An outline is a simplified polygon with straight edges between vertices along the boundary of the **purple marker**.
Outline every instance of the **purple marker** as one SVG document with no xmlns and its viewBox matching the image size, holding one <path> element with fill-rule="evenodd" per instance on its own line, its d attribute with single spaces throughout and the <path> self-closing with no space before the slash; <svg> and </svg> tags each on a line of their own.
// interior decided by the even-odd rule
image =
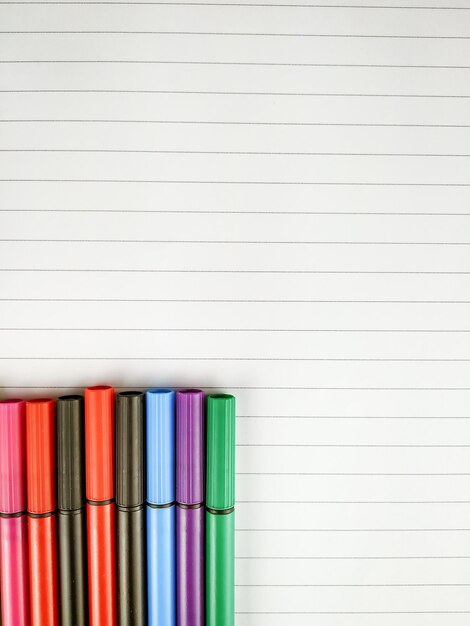
<svg viewBox="0 0 470 626">
<path fill-rule="evenodd" d="M 176 565 L 177 579 L 176 588 L 177 622 L 178 626 L 205 626 L 205 589 L 204 480 L 205 423 L 204 418 L 204 391 L 191 389 L 176 392 Z"/>
</svg>

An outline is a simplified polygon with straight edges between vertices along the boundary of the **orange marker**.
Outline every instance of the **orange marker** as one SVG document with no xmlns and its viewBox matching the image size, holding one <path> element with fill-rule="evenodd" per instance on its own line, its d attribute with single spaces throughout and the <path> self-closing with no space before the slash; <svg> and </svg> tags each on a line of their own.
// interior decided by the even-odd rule
<svg viewBox="0 0 470 626">
<path fill-rule="evenodd" d="M 98 386 L 85 389 L 85 438 L 87 518 L 90 626 L 115 626 L 117 609 L 116 602 L 116 582 L 115 531 L 114 470 L 115 466 L 114 451 L 114 389 L 108 386 Z"/>
<path fill-rule="evenodd" d="M 31 626 L 59 626 L 58 610 L 58 590 L 56 536 L 56 481 L 55 430 L 55 404 L 52 399 L 26 401 L 26 431 L 28 537 L 30 573 Z"/>
</svg>

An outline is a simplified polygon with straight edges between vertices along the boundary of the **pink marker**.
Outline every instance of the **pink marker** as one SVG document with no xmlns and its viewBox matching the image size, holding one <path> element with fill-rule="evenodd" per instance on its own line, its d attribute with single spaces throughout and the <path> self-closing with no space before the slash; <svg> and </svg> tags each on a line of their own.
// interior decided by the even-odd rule
<svg viewBox="0 0 470 626">
<path fill-rule="evenodd" d="M 27 519 L 25 514 L 26 504 L 25 431 L 25 403 L 20 400 L 0 401 L 0 556 L 2 612 L 2 626 L 30 626 L 28 563 Z"/>
</svg>

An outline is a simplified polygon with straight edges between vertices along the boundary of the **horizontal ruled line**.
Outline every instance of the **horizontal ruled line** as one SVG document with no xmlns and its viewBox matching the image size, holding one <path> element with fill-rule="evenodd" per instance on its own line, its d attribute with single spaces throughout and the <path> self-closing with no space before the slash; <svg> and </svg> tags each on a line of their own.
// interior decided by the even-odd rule
<svg viewBox="0 0 470 626">
<path fill-rule="evenodd" d="M 264 584 L 251 583 L 247 584 L 235 584 L 235 587 L 245 588 L 404 588 L 427 587 L 466 587 L 470 586 L 470 583 L 382 583 L 384 584 L 376 583 L 352 584 L 344 583 L 324 584 L 320 583 L 316 584 Z"/>
<path fill-rule="evenodd" d="M 101 244 L 144 244 L 205 245 L 311 245 L 346 246 L 346 245 L 383 246 L 469 246 L 470 242 L 466 241 L 355 241 L 351 241 L 291 240 L 175 240 L 163 239 L 159 240 L 141 239 L 56 239 L 34 238 L 0 238 L 0 243 L 69 243 L 92 244 L 96 243 Z"/>
<path fill-rule="evenodd" d="M 262 151 L 239 151 L 217 150 L 162 150 L 140 149 L 61 149 L 39 148 L 24 149 L 18 148 L 7 148 L 0 149 L 0 153 L 37 153 L 90 154 L 160 154 L 193 155 L 256 156 L 294 156 L 307 157 L 311 156 L 354 157 L 369 157 L 438 158 L 469 158 L 470 154 L 466 153 L 385 153 L 351 152 L 302 152 Z"/>
<path fill-rule="evenodd" d="M 213 362 L 320 362 L 350 362 L 354 363 L 367 362 L 402 363 L 406 362 L 427 363 L 465 363 L 470 362 L 470 358 L 322 358 L 268 357 L 264 358 L 258 357 L 0 357 L 0 360 L 78 360 L 103 361 L 161 361 L 166 362 L 191 361 L 202 362 L 206 361 Z M 0 329 L 2 331 L 17 331 L 17 329 Z M 48 331 L 52 329 L 39 329 L 42 331 Z"/>
<path fill-rule="evenodd" d="M 77 93 L 90 94 L 138 94 L 181 95 L 202 95 L 235 96 L 304 97 L 331 97 L 346 98 L 350 97 L 357 98 L 386 98 L 453 99 L 469 99 L 470 95 L 460 94 L 405 94 L 383 93 L 337 93 L 307 92 L 254 92 L 232 91 L 190 90 L 165 90 L 121 89 L 0 89 L 0 93 L 11 94 L 34 94 L 38 93 L 57 94 Z"/>
<path fill-rule="evenodd" d="M 447 275 L 470 275 L 470 271 L 420 271 L 406 270 L 402 271 L 334 270 L 224 270 L 190 269 L 164 269 L 150 268 L 146 269 L 114 268 L 86 268 L 76 269 L 72 268 L 68 269 L 60 268 L 0 268 L 0 272 L 27 273 L 145 273 L 180 274 L 258 274 L 262 275 L 266 274 L 307 275 L 315 274 L 322 275 Z"/>
<path fill-rule="evenodd" d="M 295 387 L 265 386 L 250 386 L 220 385 L 216 386 L 200 384 L 192 386 L 195 388 L 220 390 L 221 388 L 233 390 L 256 390 L 279 391 L 366 391 L 440 391 L 452 392 L 459 391 L 470 391 L 470 387 Z M 77 387 L 76 385 L 60 386 L 30 386 L 8 385 L 6 386 L 0 386 L 0 388 L 11 389 L 57 389 L 64 388 L 68 389 Z M 133 386 L 133 389 L 149 389 L 155 386 L 155 383 L 143 386 Z M 41 358 L 19 357 L 19 360 L 42 360 Z M 185 388 L 167 384 L 162 386 L 167 386 L 176 389 Z M 12 358 L 6 357 L 6 360 L 17 360 Z M 123 389 L 128 389 L 128 387 L 123 387 Z M 321 475 L 330 475 L 328 474 L 318 474 Z M 405 474 L 409 476 L 414 474 Z"/>
<path fill-rule="evenodd" d="M 470 532 L 470 528 L 311 528 L 307 529 L 297 528 L 236 528 L 234 532 L 273 532 L 284 533 L 288 532 L 313 533 L 337 533 L 341 532 L 350 533 L 360 533 L 364 532 L 383 533 L 392 533 L 439 532 Z"/>
<path fill-rule="evenodd" d="M 411 420 L 415 419 L 419 420 L 430 419 L 470 419 L 470 416 L 464 415 L 460 416 L 452 415 L 431 416 L 427 415 L 323 415 L 319 414 L 313 415 L 295 415 L 291 414 L 285 415 L 249 415 L 237 414 L 237 419 L 285 419 L 289 420 L 298 419 L 377 419 L 388 419 L 392 420 L 396 419 L 405 420 Z"/>
<path fill-rule="evenodd" d="M 291 444 L 268 443 L 264 444 L 259 443 L 255 444 L 241 444 L 239 443 L 235 445 L 240 448 L 315 448 L 374 448 L 393 448 L 401 449 L 416 448 L 441 448 L 446 449 L 459 448 L 470 448 L 470 444 L 363 444 L 359 443 L 355 444 L 337 444 L 333 443 L 323 444 L 299 444 L 295 443 Z"/>
<path fill-rule="evenodd" d="M 70 332 L 199 332 L 217 332 L 226 333 L 230 332 L 241 333 L 261 333 L 265 332 L 274 333 L 377 333 L 470 333 L 470 329 L 343 329 L 339 328 L 335 329 L 329 328 L 320 329 L 306 328 L 182 328 L 171 327 L 161 328 L 120 328 L 98 327 L 91 328 L 64 327 L 60 328 L 46 327 L 1 327 L 0 332 L 35 332 L 39 331 Z M 149 360 L 158 360 L 160 357 L 88 357 L 100 360 L 132 360 L 136 359 Z"/>
<path fill-rule="evenodd" d="M 470 391 L 470 387 L 291 387 L 269 386 L 246 386 L 224 385 L 226 384 L 217 386 L 199 385 L 194 385 L 195 388 L 214 389 L 218 390 L 222 387 L 226 389 L 237 390 L 256 390 L 279 391 L 364 391 L 412 391 L 419 392 L 423 391 L 432 392 L 443 392 Z M 26 361 L 69 360 L 67 358 L 45 357 L 1 357 L 1 360 L 9 361 L 16 360 Z M 34 386 L 26 387 L 14 385 L 9 385 L 1 388 L 13 388 L 17 389 L 22 388 L 48 388 L 52 389 L 63 388 L 57 386 L 45 387 L 40 387 Z M 152 384 L 142 387 L 133 387 L 136 389 L 147 389 L 152 388 Z M 73 385 L 71 386 L 65 386 L 64 388 L 77 387 Z M 72 357 L 71 360 L 80 360 L 80 358 L 76 359 Z M 166 386 L 174 387 L 171 384 Z"/>
<path fill-rule="evenodd" d="M 330 299 L 326 300 L 304 299 L 221 299 L 180 298 L 178 299 L 156 298 L 11 298 L 7 297 L 5 298 L 0 298 L 0 302 L 89 302 L 104 303 L 108 302 L 145 303 L 201 303 L 262 304 L 268 303 L 273 304 L 360 304 L 415 305 L 428 304 L 445 305 L 449 304 L 456 305 L 466 305 L 470 304 L 470 300 L 344 300 Z"/>
<path fill-rule="evenodd" d="M 418 69 L 469 70 L 470 66 L 464 65 L 448 65 L 400 64 L 346 63 L 312 63 L 290 62 L 267 62 L 245 61 L 174 60 L 128 59 L 19 59 L 12 60 L 0 60 L 0 65 L 5 64 L 118 64 L 141 65 L 170 65 L 225 66 L 282 67 L 303 67 L 326 68 L 352 68 L 385 69 Z M 11 1 L 6 4 L 14 4 Z M 40 4 L 38 1 L 33 4 Z M 66 4 L 72 4 L 70 1 Z"/>
<path fill-rule="evenodd" d="M 67 209 L 35 208 L 37 209 L 15 208 L 0 208 L 0 213 L 85 213 L 134 214 L 176 214 L 233 215 L 264 215 L 268 216 L 275 215 L 310 215 L 333 216 L 339 215 L 352 216 L 390 216 L 397 217 L 420 216 L 427 217 L 431 216 L 440 217 L 469 217 L 470 213 L 410 212 L 384 212 L 334 211 L 298 211 L 266 210 L 262 211 L 256 210 L 193 210 L 175 209 L 171 210 L 159 209 L 76 209 L 73 208 Z"/>
<path fill-rule="evenodd" d="M 378 473 L 364 472 L 360 473 L 354 472 L 236 472 L 236 475 L 243 475 L 250 476 L 254 475 L 263 476 L 350 476 L 373 477 L 395 477 L 399 476 L 416 477 L 434 477 L 438 476 L 443 477 L 470 476 L 470 472 L 466 473 L 456 473 L 452 472 L 448 473 L 436 473 L 432 472 L 412 473 Z M 15 389 L 24 387 L 10 387 Z M 39 387 L 31 387 L 35 389 Z M 48 387 L 40 387 L 46 389 Z"/>
<path fill-rule="evenodd" d="M 235 615 L 442 615 L 457 615 L 470 614 L 470 610 L 441 610 L 429 611 L 423 610 L 421 611 L 235 611 Z"/>
<path fill-rule="evenodd" d="M 377 501 L 371 500 L 367 501 L 353 500 L 344 501 L 332 500 L 312 500 L 308 501 L 290 500 L 237 500 L 237 504 L 251 504 L 255 505 L 264 504 L 269 504 L 290 505 L 297 504 L 302 505 L 306 504 L 321 505 L 327 504 L 328 505 L 404 505 L 440 505 L 445 504 L 466 505 L 470 504 L 470 500 L 459 500 L 455 501 L 449 500 L 427 501 Z"/>
<path fill-rule="evenodd" d="M 16 1 L 9 2 L 1 1 L 0 5 L 113 5 L 130 5 L 177 6 L 181 6 L 202 7 L 206 6 L 228 8 L 236 7 L 277 8 L 302 9 L 357 9 L 366 10 L 370 9 L 403 10 L 429 10 L 433 11 L 438 10 L 465 11 L 470 9 L 470 7 L 444 6 L 413 6 L 397 5 L 393 6 L 389 5 L 340 5 L 318 4 L 295 4 L 273 3 L 246 3 L 236 2 L 232 3 L 220 2 L 179 2 L 137 1 L 133 2 L 104 0 L 88 1 L 50 1 L 45 0 L 31 1 Z"/>
<path fill-rule="evenodd" d="M 324 122 L 268 122 L 246 121 L 227 121 L 195 120 L 160 120 L 126 119 L 63 119 L 45 118 L 43 119 L 0 119 L 0 123 L 112 123 L 122 124 L 126 123 L 140 124 L 195 125 L 216 125 L 255 126 L 265 126 L 320 127 L 347 127 L 384 128 L 452 128 L 459 129 L 470 128 L 470 124 L 410 124 L 388 123 L 346 123 Z"/>
<path fill-rule="evenodd" d="M 1 30 L 0 35 L 128 35 L 151 36 L 199 36 L 222 37 L 257 37 L 280 38 L 310 38 L 333 39 L 370 39 L 415 40 L 450 40 L 465 41 L 470 39 L 470 36 L 428 35 L 406 35 L 392 34 L 388 35 L 368 34 L 326 33 L 299 33 L 265 32 L 195 31 L 180 31 L 106 30 Z"/>
<path fill-rule="evenodd" d="M 357 9 L 366 10 L 370 9 L 403 10 L 429 10 L 433 11 L 438 10 L 464 11 L 470 9 L 470 7 L 444 6 L 430 6 L 380 5 L 340 5 L 318 4 L 296 4 L 274 3 L 246 3 L 236 2 L 232 3 L 220 2 L 170 2 L 146 1 L 138 0 L 134 2 L 104 0 L 88 1 L 56 1 L 38 0 L 37 2 L 24 0 L 20 1 L 18 0 L 10 2 L 1 1 L 0 5 L 113 5 L 122 6 L 130 5 L 177 6 L 181 6 L 202 7 L 206 6 L 227 8 L 238 7 L 274 8 L 305 9 Z"/>
<path fill-rule="evenodd" d="M 392 182 L 388 183 L 380 182 L 337 182 L 315 181 L 259 181 L 225 180 L 178 180 L 172 179 L 168 180 L 162 179 L 65 179 L 39 178 L 35 179 L 27 178 L 20 179 L 14 178 L 1 178 L 0 183 L 61 183 L 124 184 L 150 184 L 209 185 L 217 185 L 280 186 L 328 186 L 333 187 L 337 186 L 356 187 L 427 187 L 433 188 L 437 187 L 462 188 L 470 187 L 470 183 L 414 183 Z"/>
<path fill-rule="evenodd" d="M 470 555 L 429 556 L 419 556 L 414 556 L 235 556 L 236 560 L 310 560 L 444 560 L 465 560 L 470 559 Z"/>
</svg>

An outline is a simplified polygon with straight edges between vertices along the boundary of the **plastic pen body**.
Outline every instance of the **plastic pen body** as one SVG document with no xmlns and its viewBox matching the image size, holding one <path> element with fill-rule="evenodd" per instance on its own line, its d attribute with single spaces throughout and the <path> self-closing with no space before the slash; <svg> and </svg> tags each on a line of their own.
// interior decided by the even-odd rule
<svg viewBox="0 0 470 626">
<path fill-rule="evenodd" d="M 0 567 L 1 623 L 5 626 L 30 626 L 29 598 L 29 566 L 27 532 L 26 501 L 25 412 L 24 402 L 17 400 L 0 402 Z"/>
<path fill-rule="evenodd" d="M 147 555 L 148 589 L 148 626 L 175 626 L 176 622 L 175 598 L 176 588 L 175 559 L 175 394 L 172 390 L 156 389 L 146 392 L 146 430 L 147 466 Z"/>
<path fill-rule="evenodd" d="M 85 489 L 84 444 L 84 416 L 82 396 L 61 396 L 57 402 L 57 449 L 58 471 L 58 521 L 60 606 L 61 626 L 86 626 L 88 619 L 88 600 L 87 577 Z"/>
<path fill-rule="evenodd" d="M 55 626 L 59 624 L 58 601 L 56 506 L 55 406 L 53 400 L 32 400 L 26 402 L 27 485 L 28 503 L 28 529 L 30 573 L 31 626 Z"/>
<path fill-rule="evenodd" d="M 204 626 L 205 602 L 205 582 L 204 569 L 205 555 L 204 541 L 205 525 L 205 511 L 203 503 L 196 507 L 188 507 L 178 504 L 176 510 L 176 535 L 177 557 L 177 620 L 178 626 Z"/>
<path fill-rule="evenodd" d="M 85 439 L 87 518 L 88 557 L 89 621 L 90 626 L 115 626 L 117 617 L 116 592 L 115 520 L 114 485 L 114 391 L 111 386 L 88 387 L 85 391 Z"/>
<path fill-rule="evenodd" d="M 235 400 L 233 396 L 217 394 L 208 397 L 207 410 L 207 481 L 206 510 L 206 604 L 207 626 L 234 626 L 234 542 L 235 468 Z"/>
<path fill-rule="evenodd" d="M 118 622 L 119 626 L 147 626 L 147 606 L 145 548 L 146 541 L 145 530 L 144 452 L 145 418 L 145 395 L 140 392 L 124 392 L 117 395 L 116 412 L 116 497 L 117 519 L 117 548 Z"/>
<path fill-rule="evenodd" d="M 216 513 L 207 509 L 206 518 L 207 548 L 207 568 L 206 572 L 207 596 L 207 626 L 233 626 L 234 622 L 234 522 L 235 514 L 233 510 L 223 513 Z"/>
<path fill-rule="evenodd" d="M 176 592 L 177 622 L 178 626 L 205 626 L 205 582 L 204 578 L 205 566 L 204 529 L 205 525 L 204 496 L 205 429 L 204 424 L 204 393 L 200 390 L 185 390 L 176 392 L 176 567 Z"/>
<path fill-rule="evenodd" d="M 88 585 L 89 619 L 90 626 L 99 626 L 103 624 L 116 625 L 116 570 L 115 547 L 115 502 L 104 503 L 100 502 L 96 504 L 89 501 L 87 507 L 88 573 Z"/>
</svg>

